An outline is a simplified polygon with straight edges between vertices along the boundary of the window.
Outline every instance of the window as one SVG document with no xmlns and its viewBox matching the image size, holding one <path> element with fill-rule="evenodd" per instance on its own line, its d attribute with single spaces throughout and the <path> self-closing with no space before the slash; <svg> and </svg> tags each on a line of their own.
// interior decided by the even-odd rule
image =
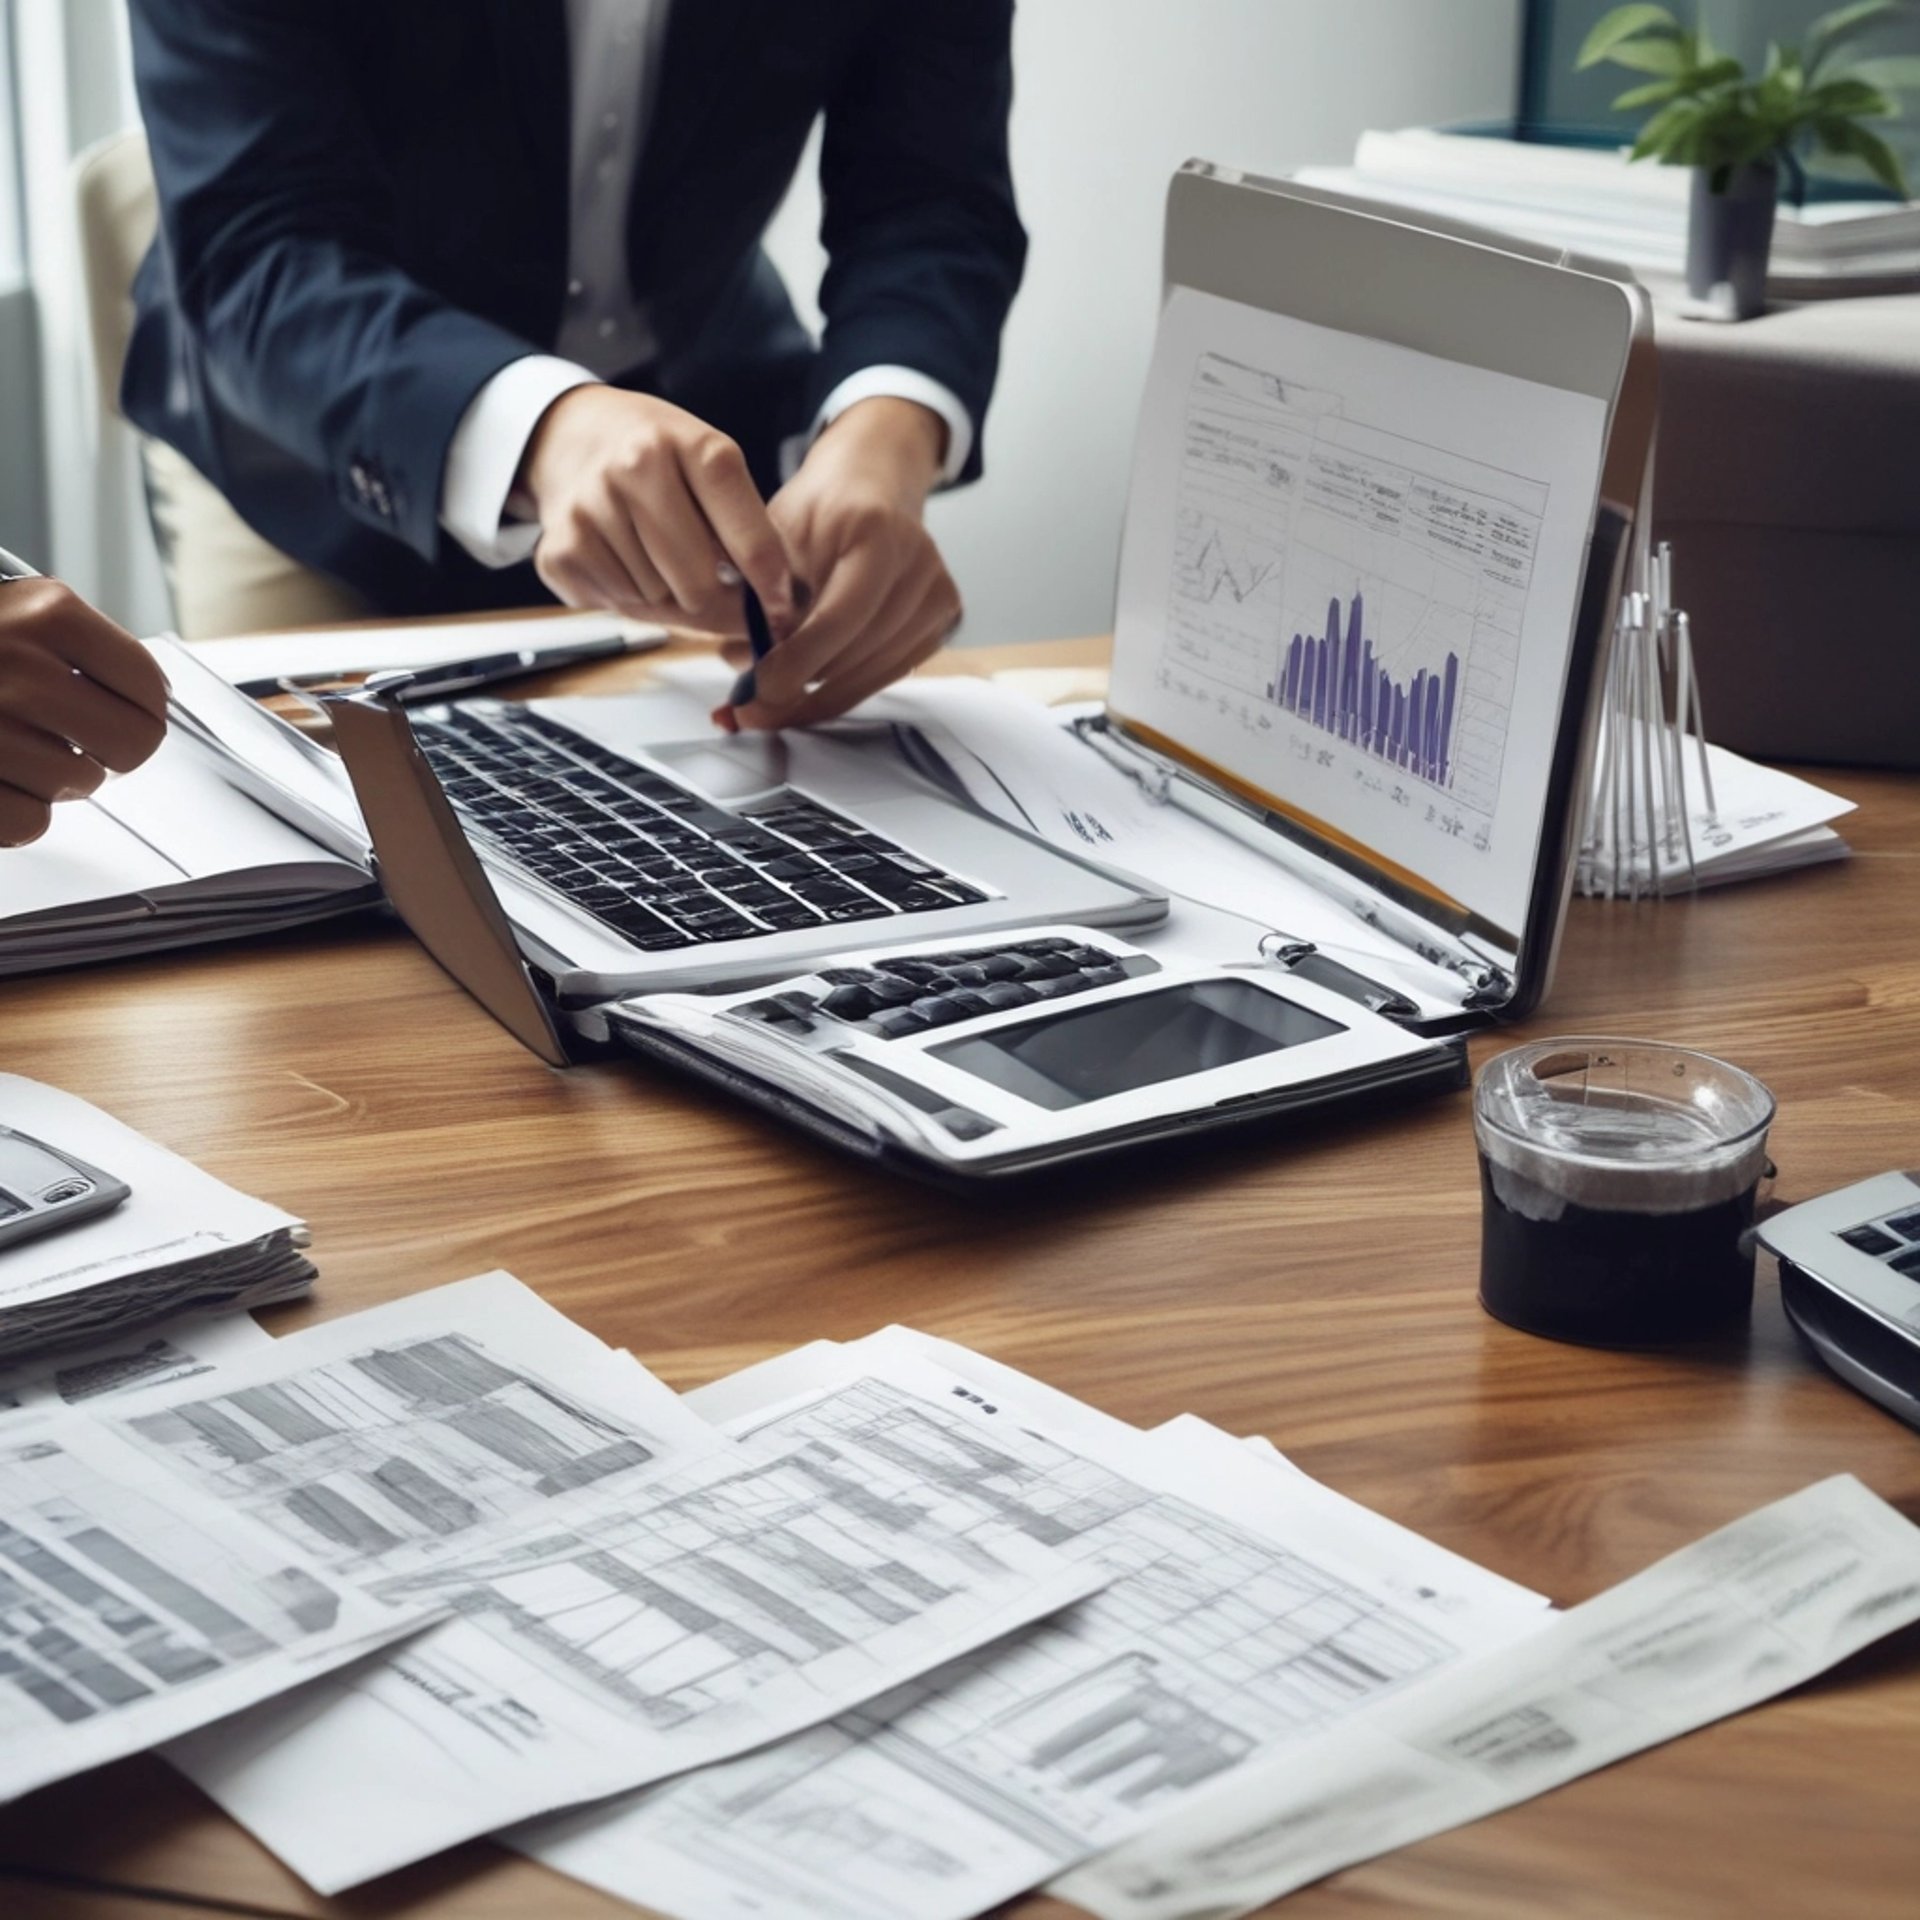
<svg viewBox="0 0 1920 1920">
<path fill-rule="evenodd" d="M 25 251 L 19 132 L 21 120 L 16 97 L 11 0 L 0 0 L 0 290 L 21 284 L 25 279 Z"/>
</svg>

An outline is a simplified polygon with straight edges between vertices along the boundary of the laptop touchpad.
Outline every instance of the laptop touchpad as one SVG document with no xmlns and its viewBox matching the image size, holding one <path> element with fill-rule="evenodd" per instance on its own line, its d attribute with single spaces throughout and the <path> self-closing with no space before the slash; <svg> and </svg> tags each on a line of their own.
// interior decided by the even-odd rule
<svg viewBox="0 0 1920 1920">
<path fill-rule="evenodd" d="M 788 755 L 785 741 L 777 735 L 745 734 L 736 737 L 650 744 L 643 750 L 669 773 L 720 804 L 736 806 L 786 784 L 788 777 Z"/>
</svg>

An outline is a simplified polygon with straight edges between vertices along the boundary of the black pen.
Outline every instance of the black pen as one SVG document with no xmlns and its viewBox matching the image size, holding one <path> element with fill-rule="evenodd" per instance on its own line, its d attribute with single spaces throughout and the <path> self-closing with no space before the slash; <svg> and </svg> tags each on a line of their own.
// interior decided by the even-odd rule
<svg viewBox="0 0 1920 1920">
<path fill-rule="evenodd" d="M 398 696 L 406 702 L 443 698 L 527 676 L 620 655 L 632 650 L 634 643 L 623 635 L 603 635 L 571 646 L 515 649 L 421 668 Z M 349 671 L 260 678 L 240 683 L 237 690 L 257 698 L 281 693 L 300 693 L 345 685 L 355 676 Z"/>
<path fill-rule="evenodd" d="M 751 703 L 757 698 L 756 668 L 773 647 L 771 631 L 759 597 L 751 585 L 743 583 L 742 588 L 748 639 L 753 662 L 737 677 L 729 697 L 728 705 L 736 709 Z"/>
<path fill-rule="evenodd" d="M 631 651 L 631 642 L 621 635 L 559 648 L 523 648 L 422 669 L 415 680 L 399 692 L 404 703 L 443 698 L 513 679 L 616 656 Z"/>
</svg>

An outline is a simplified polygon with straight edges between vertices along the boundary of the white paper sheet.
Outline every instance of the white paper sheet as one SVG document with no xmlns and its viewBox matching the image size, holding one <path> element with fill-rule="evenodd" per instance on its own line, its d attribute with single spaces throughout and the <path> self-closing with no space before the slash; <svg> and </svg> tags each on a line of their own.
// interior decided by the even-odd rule
<svg viewBox="0 0 1920 1920">
<path fill-rule="evenodd" d="M 433 1607 L 391 1608 L 353 1591 L 242 1515 L 197 1496 L 83 1416 L 68 1413 L 0 1441 L 0 1801 L 163 1741 L 276 1694 L 414 1629 L 432 1616 Z"/>
<path fill-rule="evenodd" d="M 1088 1594 L 1105 1578 L 1032 1535 L 1019 1520 L 956 1495 L 945 1475 L 969 1444 L 961 1422 L 880 1382 L 858 1381 L 741 1444 L 703 1427 L 710 1447 L 576 1498 L 543 1529 L 485 1553 L 379 1584 L 389 1597 L 445 1600 L 462 1616 L 403 1652 L 176 1745 L 169 1757 L 313 1885 L 332 1892 L 512 1821 L 724 1758 L 810 1726 Z M 1054 1465 L 1037 1445 L 1017 1448 L 1016 1475 L 1040 1487 Z"/>
<path fill-rule="evenodd" d="M 1608 415 L 1601 401 L 1175 288 L 1163 309 L 1135 451 L 1119 583 L 1111 696 L 1113 709 L 1381 855 L 1501 927 L 1525 925 Z M 1333 685 L 1312 683 L 1316 651 L 1332 663 Z M 1389 758 L 1390 740 L 1417 738 L 1419 750 Z M 1416 690 L 1422 710 L 1417 727 L 1405 717 Z"/>
<path fill-rule="evenodd" d="M 435 626 L 354 626 L 341 629 L 237 636 L 195 643 L 194 652 L 225 679 L 236 684 L 276 677 L 365 674 L 387 669 L 436 667 L 493 654 L 526 649 L 545 651 L 581 646 L 603 637 L 624 637 L 635 647 L 663 644 L 668 635 L 662 627 L 602 615 L 557 613 L 505 617 Z"/>
<path fill-rule="evenodd" d="M 1096 1598 L 798 1738 L 667 1785 L 505 1836 L 538 1859 L 620 1896 L 687 1920 L 733 1915 L 828 1920 L 957 1920 L 984 1911 L 1158 1816 L 1201 1785 L 1264 1752 L 1286 1750 L 1428 1672 L 1534 1630 L 1545 1615 L 1539 1598 L 1433 1547 L 1221 1432 L 1190 1421 L 1143 1433 L 965 1350 L 895 1329 L 840 1350 L 818 1344 L 691 1397 L 746 1431 L 770 1417 L 751 1408 L 870 1367 L 963 1417 L 970 1445 L 949 1468 L 960 1496 L 1011 1514 L 1113 1579 Z M 1016 1441 L 1053 1450 L 1049 1479 L 1071 1498 L 1039 1497 L 1001 1453 Z"/>
<path fill-rule="evenodd" d="M 193 1383 L 124 1411 L 103 1407 L 102 1420 L 194 1487 L 280 1534 L 289 1546 L 371 1591 L 392 1579 L 486 1551 L 626 1477 L 648 1474 L 676 1455 L 714 1451 L 713 1434 L 654 1376 L 615 1357 L 600 1342 L 506 1273 L 496 1271 L 302 1330 L 226 1365 L 205 1391 Z"/>
<path fill-rule="evenodd" d="M 367 877 L 232 787 L 204 746 L 177 729 L 170 732 L 160 751 L 141 767 L 106 784 L 89 804 L 117 821 L 177 869 L 175 884 L 195 883 L 195 896 L 234 899 L 317 889 L 351 890 L 364 887 Z"/>
<path fill-rule="evenodd" d="M 7 850 L 0 868 L 0 921 L 93 903 L 113 903 L 121 918 L 133 915 L 127 896 L 178 884 L 186 877 L 176 865 L 145 844 L 107 813 L 89 802 L 69 801 L 55 807 L 48 833 L 25 847 Z M 19 937 L 15 928 L 0 924 L 0 936 L 9 942 Z"/>
<path fill-rule="evenodd" d="M 204 651 L 163 635 L 146 643 L 169 680 L 172 724 L 209 750 L 221 775 L 239 795 L 250 797 L 337 857 L 364 870 L 371 850 L 348 774 L 337 756 L 226 683 L 207 660 Z"/>
<path fill-rule="evenodd" d="M 240 1247 L 273 1233 L 303 1231 L 301 1222 L 283 1210 L 243 1194 L 74 1095 L 17 1075 L 0 1074 L 0 1122 L 64 1151 L 130 1184 L 131 1196 L 112 1212 L 0 1251 L 0 1320 L 89 1288 Z"/>
<path fill-rule="evenodd" d="M 205 1380 L 222 1367 L 273 1342 L 247 1313 L 235 1312 L 214 1317 L 170 1322 L 53 1358 L 35 1358 L 0 1369 L 0 1430 L 73 1407 L 95 1408 L 99 1403 L 197 1378 Z"/>
<path fill-rule="evenodd" d="M 1166 929 L 1142 937 L 1142 943 L 1214 961 L 1253 960 L 1268 932 L 1314 943 L 1330 956 L 1409 995 L 1432 1016 L 1457 1010 L 1457 1003 L 1434 998 L 1432 969 L 1406 961 L 1403 952 L 1330 895 L 1289 874 L 1277 861 L 1175 806 L 1154 802 L 1136 781 L 1065 728 L 1062 716 L 995 682 L 927 677 L 912 680 L 865 704 L 857 718 L 912 726 L 925 737 L 981 809 L 1071 852 L 1143 876 L 1175 897 Z"/>
<path fill-rule="evenodd" d="M 1106 1920 L 1230 1920 L 1343 1867 L 1488 1814 L 1792 1688 L 1920 1615 L 1920 1531 L 1849 1476 L 1838 1476 L 1751 1514 L 1567 1613 L 1512 1651 L 1442 1675 L 1313 1747 L 1310 1767 L 1263 1762 L 1249 1766 L 1123 1846 L 1066 1876 L 1054 1890 Z"/>
</svg>

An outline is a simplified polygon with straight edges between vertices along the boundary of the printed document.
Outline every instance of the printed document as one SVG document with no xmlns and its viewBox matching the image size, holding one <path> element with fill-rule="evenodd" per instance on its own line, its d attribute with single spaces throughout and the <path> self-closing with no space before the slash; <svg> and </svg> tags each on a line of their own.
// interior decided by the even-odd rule
<svg viewBox="0 0 1920 1920">
<path fill-rule="evenodd" d="M 1432 890 L 1510 931 L 1525 925 L 1608 426 L 1603 401 L 1183 289 L 1174 289 L 1162 313 L 1136 447 L 1121 563 L 1110 699 L 1116 714 L 1416 877 Z"/>
<path fill-rule="evenodd" d="M 1310 1769 L 1262 1760 L 1221 1782 L 1135 1839 L 1068 1875 L 1054 1891 L 1107 1920 L 1230 1920 L 1338 1869 L 1494 1812 L 1797 1686 L 1920 1615 L 1920 1531 L 1850 1476 L 1837 1476 L 1753 1513 L 1562 1616 L 1508 1652 L 1442 1675 L 1315 1745 Z"/>
<path fill-rule="evenodd" d="M 471 1555 L 544 1523 L 566 1503 L 683 1452 L 714 1452 L 712 1431 L 654 1376 L 626 1361 L 505 1272 L 493 1272 L 305 1329 L 222 1366 L 209 1386 L 146 1397 L 124 1412 L 102 1409 L 107 1425 L 205 1495 L 238 1509 L 362 1588 Z"/>
<path fill-rule="evenodd" d="M 158 1411 L 145 1401 L 127 1423 L 180 1470 L 303 1541 L 395 1603 L 449 1608 L 458 1617 L 401 1652 L 175 1745 L 168 1756 L 313 1885 L 329 1893 L 536 1813 L 617 1792 L 787 1737 L 1087 1596 L 1108 1576 L 1064 1551 L 1017 1498 L 981 1503 L 976 1443 L 963 1416 L 874 1379 L 853 1379 L 744 1441 L 724 1438 L 634 1365 L 594 1345 L 590 1404 L 581 1370 L 539 1369 L 524 1334 L 486 1344 L 494 1313 L 472 1316 L 463 1338 L 429 1334 L 428 1295 L 316 1332 L 336 1336 L 324 1366 L 287 1371 L 244 1392 L 224 1374 L 213 1397 Z M 1076 1494 L 1042 1443 L 1015 1436 L 996 1471 L 1068 1505 Z M 416 1308 L 417 1336 L 366 1351 L 364 1323 Z M 629 1420 L 630 1387 L 640 1382 L 668 1403 Z M 670 1433 L 656 1460 L 629 1456 Z M 315 1336 L 278 1342 L 279 1358 Z"/>
<path fill-rule="evenodd" d="M 821 1920 L 959 1920 L 985 1911 L 1164 1815 L 1201 1787 L 1266 1754 L 1286 1751 L 1467 1655 L 1526 1636 L 1546 1620 L 1543 1601 L 1341 1498 L 1241 1441 L 1194 1420 L 1143 1433 L 966 1351 L 895 1329 L 843 1348 L 815 1345 L 689 1397 L 738 1431 L 781 1432 L 795 1417 L 789 1396 L 876 1377 L 948 1411 L 956 1434 L 940 1480 L 950 1497 L 1012 1521 L 1111 1582 L 1084 1605 L 985 1648 L 797 1738 L 601 1807 L 533 1825 L 505 1837 L 546 1864 L 682 1920 L 753 1914 Z"/>
<path fill-rule="evenodd" d="M 396 1609 L 363 1595 L 253 1521 L 184 1487 L 133 1446 L 69 1412 L 0 1441 L 0 1801 L 149 1747 L 263 1700 L 419 1628 L 445 1606 L 429 1599 Z"/>
<path fill-rule="evenodd" d="M 24 1360 L 0 1369 L 0 1431 L 72 1407 L 94 1408 L 98 1402 L 196 1378 L 205 1379 L 232 1360 L 273 1345 L 269 1337 L 248 1314 L 235 1312 L 208 1318 L 181 1320 L 132 1332 L 86 1349 Z"/>
</svg>

